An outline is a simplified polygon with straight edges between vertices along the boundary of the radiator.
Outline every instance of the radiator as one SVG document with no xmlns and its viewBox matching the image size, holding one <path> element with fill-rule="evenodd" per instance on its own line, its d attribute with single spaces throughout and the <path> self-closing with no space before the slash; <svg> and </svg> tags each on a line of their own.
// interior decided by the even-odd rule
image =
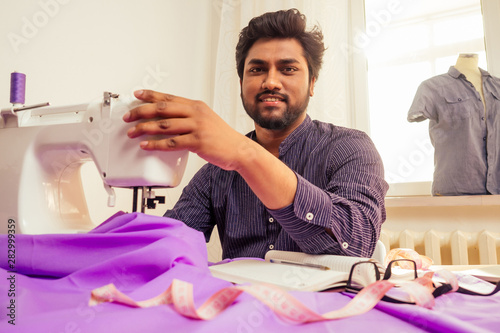
<svg viewBox="0 0 500 333">
<path fill-rule="evenodd" d="M 423 255 L 430 257 L 436 265 L 465 265 L 488 264 L 500 264 L 500 233 L 483 230 L 477 232 L 473 232 L 460 230 L 446 231 L 447 232 L 430 229 L 426 231 L 417 231 L 410 229 L 406 229 L 397 231 L 387 228 L 383 228 L 381 234 L 380 239 L 385 245 L 387 251 L 394 248 L 407 248 L 412 249 Z"/>
<path fill-rule="evenodd" d="M 383 243 L 387 251 L 394 248 L 410 248 L 433 259 L 435 265 L 466 265 L 489 264 L 500 264 L 500 233 L 483 230 L 479 232 L 469 232 L 461 230 L 450 231 L 448 232 L 433 230 L 432 229 L 424 232 L 407 229 L 400 231 L 394 231 L 386 228 L 382 228 L 380 239 Z M 209 261 L 214 262 L 219 262 L 222 258 L 222 253 L 216 227 L 209 243 L 207 243 L 208 257 Z"/>
</svg>

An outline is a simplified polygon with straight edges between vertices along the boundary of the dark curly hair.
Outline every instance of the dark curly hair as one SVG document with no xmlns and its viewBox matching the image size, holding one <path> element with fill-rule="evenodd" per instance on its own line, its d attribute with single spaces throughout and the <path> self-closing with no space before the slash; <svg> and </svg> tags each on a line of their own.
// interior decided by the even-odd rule
<svg viewBox="0 0 500 333">
<path fill-rule="evenodd" d="M 243 79 L 244 64 L 249 50 L 258 39 L 263 38 L 294 38 L 301 44 L 304 50 L 304 56 L 307 60 L 309 73 L 309 81 L 313 78 L 318 78 L 319 72 L 322 64 L 322 60 L 325 49 L 323 41 L 323 35 L 320 28 L 315 25 L 311 31 L 306 31 L 306 17 L 296 9 L 290 9 L 273 12 L 269 12 L 254 18 L 249 22 L 248 26 L 242 29 L 239 35 L 239 40 L 236 49 L 236 61 L 238 76 Z"/>
</svg>

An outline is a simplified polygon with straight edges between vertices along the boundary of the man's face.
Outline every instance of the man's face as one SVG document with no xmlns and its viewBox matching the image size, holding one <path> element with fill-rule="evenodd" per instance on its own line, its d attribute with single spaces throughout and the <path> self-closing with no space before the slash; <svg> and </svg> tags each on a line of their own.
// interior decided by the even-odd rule
<svg viewBox="0 0 500 333">
<path fill-rule="evenodd" d="M 303 49 L 300 43 L 295 39 L 258 39 L 250 49 L 246 58 L 241 85 L 241 96 L 244 107 L 247 113 L 261 128 L 281 130 L 302 121 L 309 101 L 309 97 L 313 95 L 314 79 L 309 83 L 309 74 L 307 61 L 303 55 Z"/>
</svg>

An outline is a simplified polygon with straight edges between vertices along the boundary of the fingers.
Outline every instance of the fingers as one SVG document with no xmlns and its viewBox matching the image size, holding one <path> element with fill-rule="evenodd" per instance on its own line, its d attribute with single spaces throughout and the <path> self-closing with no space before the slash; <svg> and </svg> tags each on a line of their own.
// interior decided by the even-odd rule
<svg viewBox="0 0 500 333">
<path fill-rule="evenodd" d="M 193 102 L 191 100 L 177 96 L 172 95 L 149 90 L 139 90 L 134 92 L 135 97 L 142 101 L 149 102 L 148 104 L 144 104 L 140 106 L 130 110 L 123 117 L 124 122 L 132 122 L 141 119 L 151 119 L 157 117 L 184 117 L 188 116 L 190 110 L 190 106 Z"/>
<path fill-rule="evenodd" d="M 185 98 L 169 94 L 159 92 L 151 90 L 138 90 L 133 93 L 136 98 L 145 102 L 154 103 L 163 101 L 167 102 L 188 103 L 190 100 Z"/>
<path fill-rule="evenodd" d="M 172 101 L 176 96 L 158 92 L 151 90 L 138 90 L 134 92 L 134 96 L 138 99 L 146 102 L 150 102 L 152 103 L 160 101 Z"/>
<path fill-rule="evenodd" d="M 140 147 L 145 150 L 151 151 L 155 150 L 164 151 L 187 150 L 193 151 L 193 141 L 192 135 L 182 135 L 158 140 L 140 141 Z"/>
<path fill-rule="evenodd" d="M 146 103 L 132 109 L 123 116 L 124 122 L 136 122 L 133 127 L 128 130 L 127 134 L 130 138 L 134 138 L 146 135 L 146 139 L 140 143 L 140 147 L 145 150 L 158 150 L 162 151 L 181 150 L 188 150 L 203 156 L 210 156 L 210 153 L 203 153 L 203 151 L 213 152 L 214 141 L 220 140 L 214 133 L 214 128 L 219 128 L 221 133 L 227 126 L 220 117 L 215 114 L 204 102 L 192 100 L 149 90 L 142 90 L 134 93 L 137 98 Z"/>
<path fill-rule="evenodd" d="M 176 135 L 189 133 L 193 130 L 194 126 L 192 120 L 185 118 L 174 118 L 170 119 L 159 119 L 151 121 L 144 122 L 140 122 L 133 127 L 128 130 L 127 134 L 130 138 L 134 138 L 145 134 L 152 135 Z"/>
<path fill-rule="evenodd" d="M 176 102 L 177 101 L 159 101 L 155 103 L 144 104 L 130 110 L 122 117 L 125 122 L 131 122 L 136 121 L 142 119 L 163 118 L 178 117 L 186 117 L 189 113 L 189 108 L 188 104 Z"/>
</svg>

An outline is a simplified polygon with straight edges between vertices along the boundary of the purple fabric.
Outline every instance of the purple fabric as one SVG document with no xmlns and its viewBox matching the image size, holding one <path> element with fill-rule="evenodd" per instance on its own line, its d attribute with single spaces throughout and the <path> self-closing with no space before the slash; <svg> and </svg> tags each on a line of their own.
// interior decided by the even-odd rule
<svg viewBox="0 0 500 333">
<path fill-rule="evenodd" d="M 486 332 L 500 332 L 500 295 L 488 296 L 489 297 L 474 296 L 456 293 L 449 293 L 436 298 L 436 305 L 431 310 L 412 305 L 381 302 L 377 304 L 376 309 L 384 312 L 403 321 L 412 323 L 423 330 L 433 332 L 473 332 L 477 333 Z M 352 298 L 355 295 L 347 295 Z"/>
<path fill-rule="evenodd" d="M 381 303 L 373 311 L 351 318 L 296 326 L 284 322 L 275 316 L 271 310 L 249 295 L 243 294 L 225 311 L 211 321 L 191 320 L 180 315 L 169 306 L 162 306 L 140 309 L 117 304 L 107 303 L 92 307 L 87 306 L 92 289 L 114 282 L 118 289 L 136 300 L 144 300 L 162 293 L 175 278 L 193 283 L 195 303 L 199 306 L 212 294 L 231 284 L 211 276 L 208 269 L 205 240 L 202 234 L 176 220 L 135 213 L 131 214 L 117 214 L 88 234 L 70 235 L 16 235 L 16 274 L 7 271 L 7 255 L 0 256 L 0 332 L 228 332 L 273 332 L 285 330 L 289 332 L 337 332 L 350 331 L 416 332 L 424 330 L 439 332 L 479 332 L 497 329 L 500 325 L 500 297 L 483 298 L 455 294 L 443 296 L 437 299 L 436 309 L 431 311 L 412 306 Z M 294 296 L 311 309 L 320 313 L 325 313 L 342 307 L 350 301 L 350 297 L 341 293 L 292 292 Z M 8 305 L 15 300 L 15 326 L 9 324 Z M 8 296 L 12 287 L 7 279 L 12 276 L 15 280 L 15 298 Z M 0 248 L 7 252 L 7 236 L 0 235 Z"/>
</svg>

